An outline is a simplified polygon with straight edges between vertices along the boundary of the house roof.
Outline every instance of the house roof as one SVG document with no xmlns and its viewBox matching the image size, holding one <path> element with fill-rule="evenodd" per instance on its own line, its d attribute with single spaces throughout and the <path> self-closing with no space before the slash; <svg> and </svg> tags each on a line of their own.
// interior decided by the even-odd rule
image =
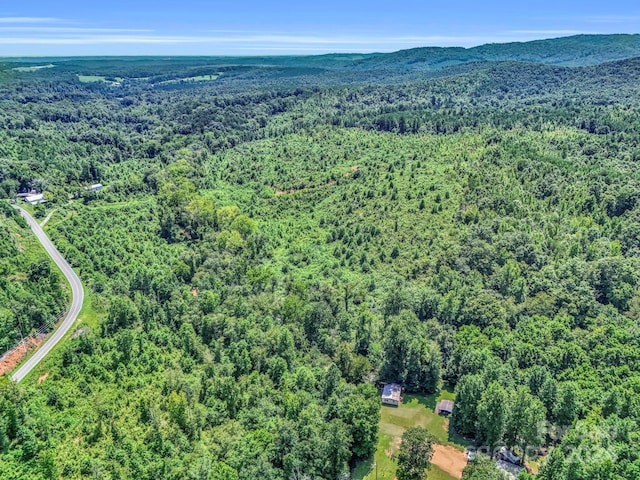
<svg viewBox="0 0 640 480">
<path fill-rule="evenodd" d="M 453 410 L 454 402 L 450 400 L 441 400 L 436 406 L 436 413 L 445 412 L 451 413 Z"/>
<path fill-rule="evenodd" d="M 396 384 L 386 384 L 383 389 L 382 398 L 395 400 L 399 402 L 401 399 L 401 391 L 402 389 L 400 385 Z"/>
</svg>

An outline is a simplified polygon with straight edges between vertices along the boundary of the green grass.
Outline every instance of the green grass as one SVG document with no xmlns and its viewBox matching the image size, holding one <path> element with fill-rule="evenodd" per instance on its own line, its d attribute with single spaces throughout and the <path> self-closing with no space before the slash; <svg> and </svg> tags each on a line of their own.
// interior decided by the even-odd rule
<svg viewBox="0 0 640 480">
<path fill-rule="evenodd" d="M 99 326 L 99 317 L 100 317 L 98 309 L 95 304 L 95 295 L 83 285 L 84 289 L 84 299 L 83 306 L 78 316 L 76 323 L 76 327 L 86 326 L 93 330 L 97 329 Z M 71 328 L 70 332 L 76 330 Z"/>
<path fill-rule="evenodd" d="M 200 82 L 213 81 L 217 79 L 222 74 L 220 73 L 216 74 L 194 76 L 190 77 L 186 77 L 158 82 L 158 85 L 167 84 L 173 84 L 183 82 Z"/>
<path fill-rule="evenodd" d="M 378 480 L 394 480 L 397 465 L 393 457 L 399 447 L 401 437 L 405 430 L 414 426 L 422 426 L 437 439 L 439 444 L 452 446 L 462 451 L 468 444 L 465 440 L 455 435 L 450 435 L 448 431 L 448 419 L 436 414 L 434 410 L 437 402 L 442 399 L 454 399 L 453 391 L 443 389 L 439 395 L 420 395 L 404 394 L 403 403 L 397 408 L 386 406 L 381 406 L 381 419 L 379 425 L 379 437 L 376 451 L 373 458 L 360 462 L 352 472 L 352 479 L 357 480 L 376 480 L 376 463 Z M 450 480 L 454 478 L 446 472 L 433 465 L 428 476 L 429 480 Z"/>
<path fill-rule="evenodd" d="M 96 83 L 101 82 L 108 83 L 112 85 L 116 85 L 120 83 L 123 79 L 119 77 L 116 77 L 111 80 L 104 76 L 94 75 L 78 75 L 79 81 L 83 83 Z"/>
<path fill-rule="evenodd" d="M 12 70 L 18 72 L 22 73 L 27 72 L 32 72 L 37 71 L 42 69 L 46 69 L 55 67 L 56 66 L 52 64 L 48 64 L 46 65 L 32 66 L 24 67 L 20 67 L 12 68 Z"/>
<path fill-rule="evenodd" d="M 437 466 L 436 465 L 432 465 L 429 471 L 427 476 L 429 480 L 450 480 L 455 477 L 453 477 L 448 473 L 442 470 Z"/>
<path fill-rule="evenodd" d="M 78 75 L 79 81 L 84 83 L 105 82 L 106 80 L 107 79 L 103 76 L 87 75 Z"/>
</svg>

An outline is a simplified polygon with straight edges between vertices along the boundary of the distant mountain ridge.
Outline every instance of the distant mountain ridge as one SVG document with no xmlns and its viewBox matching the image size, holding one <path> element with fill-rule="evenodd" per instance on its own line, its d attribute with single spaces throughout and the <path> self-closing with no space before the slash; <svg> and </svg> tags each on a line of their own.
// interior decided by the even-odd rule
<svg viewBox="0 0 640 480">
<path fill-rule="evenodd" d="M 410 70 L 435 70 L 455 65 L 474 62 L 485 62 L 508 61 L 527 62 L 569 67 L 589 66 L 611 61 L 627 59 L 640 56 L 640 34 L 615 34 L 613 35 L 582 35 L 524 42 L 487 44 L 471 48 L 455 47 L 422 47 L 384 54 L 373 54 L 354 62 L 360 68 L 376 68 L 392 67 Z"/>
<path fill-rule="evenodd" d="M 138 85 L 146 83 L 159 88 L 197 88 L 199 83 L 179 81 L 205 75 L 215 75 L 217 80 L 206 84 L 217 88 L 232 89 L 245 88 L 245 84 L 271 82 L 280 86 L 368 84 L 394 83 L 449 76 L 495 68 L 497 76 L 502 69 L 512 70 L 522 68 L 531 76 L 532 72 L 526 65 L 532 66 L 573 70 L 573 74 L 582 75 L 576 68 L 603 68 L 591 73 L 600 74 L 608 70 L 637 72 L 637 63 L 615 65 L 611 63 L 640 59 L 640 34 L 616 34 L 612 35 L 581 35 L 533 41 L 483 45 L 471 48 L 455 47 L 421 47 L 389 53 L 348 53 L 300 56 L 190 57 L 57 57 L 0 59 L 0 75 L 7 78 L 21 79 L 35 77 L 46 81 L 54 70 L 58 76 L 64 72 L 70 81 L 78 82 L 80 77 L 89 75 L 120 78 Z M 55 69 L 21 69 L 15 67 L 30 67 L 44 64 L 54 65 Z M 99 83 L 82 88 L 109 88 L 108 83 Z"/>
</svg>

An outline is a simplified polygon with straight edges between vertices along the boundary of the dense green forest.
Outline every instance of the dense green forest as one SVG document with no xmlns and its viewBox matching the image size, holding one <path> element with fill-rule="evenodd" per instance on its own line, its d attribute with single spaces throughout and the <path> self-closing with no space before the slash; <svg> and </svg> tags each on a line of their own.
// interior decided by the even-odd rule
<svg viewBox="0 0 640 480">
<path fill-rule="evenodd" d="M 435 393 L 445 384 L 457 394 L 450 428 L 479 446 L 507 445 L 532 458 L 540 446 L 548 452 L 537 476 L 543 480 L 640 479 L 640 246 L 640 58 L 639 36 L 583 36 L 549 41 L 458 49 L 419 49 L 392 54 L 259 58 L 90 58 L 7 60 L 0 67 L 0 196 L 9 199 L 34 188 L 49 198 L 45 213 L 54 211 L 47 232 L 86 285 L 94 314 L 37 369 L 41 382 L 30 376 L 18 386 L 0 378 L 0 477 L 10 479 L 338 479 L 376 451 L 381 382 L 399 382 L 408 392 Z M 31 330 L 60 312 L 68 299 L 60 277 L 43 253 L 22 253 L 22 240 L 30 235 L 7 202 L 0 225 L 0 343 L 5 350 L 16 341 L 16 324 Z M 463 479 L 502 479 L 502 474 L 483 456 L 468 466 Z M 106 186 L 97 193 L 82 188 L 98 181 Z"/>
</svg>

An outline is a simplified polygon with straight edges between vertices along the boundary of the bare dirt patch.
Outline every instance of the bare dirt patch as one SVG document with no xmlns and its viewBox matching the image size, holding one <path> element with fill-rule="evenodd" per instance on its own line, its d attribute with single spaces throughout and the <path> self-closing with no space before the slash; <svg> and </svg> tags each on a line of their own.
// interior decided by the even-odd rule
<svg viewBox="0 0 640 480">
<path fill-rule="evenodd" d="M 385 451 L 386 455 L 390 458 L 398 451 L 402 442 L 402 441 L 401 437 L 394 437 L 390 443 L 389 448 Z"/>
<path fill-rule="evenodd" d="M 37 383 L 40 384 L 42 383 L 48 378 L 49 374 L 48 372 L 42 375 L 38 378 Z"/>
<path fill-rule="evenodd" d="M 291 189 L 286 191 L 282 190 L 276 190 L 275 193 L 276 196 L 279 196 L 287 194 L 292 194 L 299 190 L 293 189 Z"/>
<path fill-rule="evenodd" d="M 15 369 L 24 357 L 33 349 L 37 348 L 42 342 L 42 338 L 28 337 L 11 350 L 5 353 L 0 359 L 0 376 L 8 373 Z"/>
<path fill-rule="evenodd" d="M 359 166 L 357 165 L 355 165 L 350 168 L 350 171 L 344 173 L 343 175 L 344 177 L 348 177 L 353 173 L 357 172 L 359 168 Z"/>
<path fill-rule="evenodd" d="M 451 446 L 434 445 L 434 454 L 431 463 L 435 465 L 452 476 L 459 479 L 462 478 L 462 473 L 467 464 L 467 460 L 464 453 Z"/>
</svg>

